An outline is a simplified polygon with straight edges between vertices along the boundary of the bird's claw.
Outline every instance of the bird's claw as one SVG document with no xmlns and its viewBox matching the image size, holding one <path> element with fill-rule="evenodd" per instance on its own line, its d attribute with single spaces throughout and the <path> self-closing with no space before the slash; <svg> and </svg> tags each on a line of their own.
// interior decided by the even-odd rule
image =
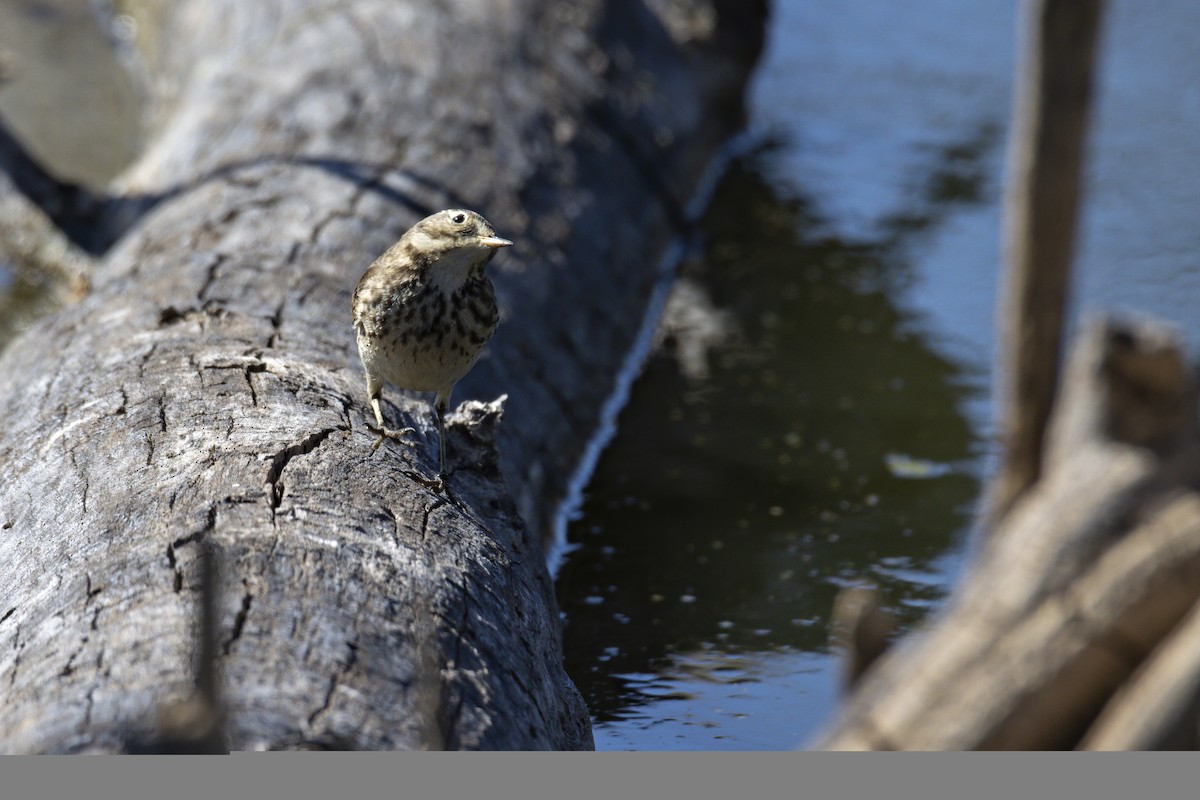
<svg viewBox="0 0 1200 800">
<path fill-rule="evenodd" d="M 374 452 L 387 438 L 402 442 L 407 434 L 415 433 L 415 429 L 410 427 L 399 429 L 393 429 L 367 424 L 367 430 L 379 436 L 370 449 Z M 426 478 L 410 471 L 409 476 L 418 483 L 436 493 L 442 493 L 445 489 L 445 483 L 441 473 L 432 478 Z"/>
<path fill-rule="evenodd" d="M 422 486 L 437 494 L 441 494 L 449 490 L 444 480 L 443 476 L 439 474 L 432 478 L 427 478 L 415 471 L 411 470 L 404 470 L 403 473 L 412 480 Z"/>
<path fill-rule="evenodd" d="M 415 481 L 424 486 L 435 493 L 440 494 L 444 491 L 445 485 L 442 476 L 438 475 L 430 479 L 415 475 L 413 477 Z"/>
<path fill-rule="evenodd" d="M 366 426 L 369 431 L 378 435 L 378 438 L 372 446 L 372 451 L 377 450 L 379 446 L 383 443 L 385 439 L 392 439 L 403 442 L 405 435 L 416 432 L 413 428 L 409 427 L 398 429 L 388 429 L 384 427 L 373 426 L 369 424 Z"/>
</svg>

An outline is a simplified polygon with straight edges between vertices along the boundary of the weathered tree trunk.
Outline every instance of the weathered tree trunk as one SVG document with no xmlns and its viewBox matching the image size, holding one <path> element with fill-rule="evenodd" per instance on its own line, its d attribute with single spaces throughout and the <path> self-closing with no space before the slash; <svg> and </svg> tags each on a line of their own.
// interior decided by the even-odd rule
<svg viewBox="0 0 1200 800">
<path fill-rule="evenodd" d="M 763 24 L 760 13 L 712 14 L 704 0 L 670 4 L 670 26 L 636 0 L 408 3 L 385 0 L 254 2 L 184 0 L 173 9 L 156 64 L 153 136 L 92 234 L 115 243 L 98 264 L 89 297 L 34 326 L 0 360 L 0 564 L 0 751 L 100 751 L 153 746 L 165 700 L 188 693 L 203 638 L 193 631 L 205 547 L 221 555 L 215 643 L 227 745 L 233 748 L 590 748 L 587 710 L 563 670 L 556 604 L 539 542 L 586 446 L 663 272 L 656 264 L 686 221 L 680 211 L 719 143 L 740 125 L 738 100 Z M 450 205 L 476 208 L 517 245 L 493 263 L 503 320 L 486 357 L 459 387 L 458 398 L 509 398 L 462 408 L 449 432 L 453 472 L 445 495 L 429 493 L 412 476 L 432 471 L 437 447 L 388 444 L 372 455 L 364 386 L 349 324 L 349 295 L 363 269 L 421 215 Z M 433 430 L 428 405 L 386 390 L 388 421 Z"/>
</svg>

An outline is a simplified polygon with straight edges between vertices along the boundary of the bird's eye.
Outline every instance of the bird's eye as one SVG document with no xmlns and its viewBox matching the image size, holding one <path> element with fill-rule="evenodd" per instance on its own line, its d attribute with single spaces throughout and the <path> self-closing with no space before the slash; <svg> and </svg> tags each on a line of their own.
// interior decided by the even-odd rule
<svg viewBox="0 0 1200 800">
<path fill-rule="evenodd" d="M 456 224 L 463 224 L 466 220 L 466 215 L 460 212 L 456 214 L 452 217 L 452 222 Z"/>
</svg>

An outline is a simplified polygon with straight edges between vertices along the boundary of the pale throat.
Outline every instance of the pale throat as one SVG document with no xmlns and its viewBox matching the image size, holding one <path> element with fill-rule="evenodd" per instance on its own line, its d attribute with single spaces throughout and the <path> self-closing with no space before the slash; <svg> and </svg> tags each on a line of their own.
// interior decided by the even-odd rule
<svg viewBox="0 0 1200 800">
<path fill-rule="evenodd" d="M 427 274 L 429 283 L 448 295 L 461 288 L 473 274 L 480 270 L 488 258 L 489 252 L 481 248 L 467 247 L 460 247 L 445 252 L 430 266 Z"/>
</svg>

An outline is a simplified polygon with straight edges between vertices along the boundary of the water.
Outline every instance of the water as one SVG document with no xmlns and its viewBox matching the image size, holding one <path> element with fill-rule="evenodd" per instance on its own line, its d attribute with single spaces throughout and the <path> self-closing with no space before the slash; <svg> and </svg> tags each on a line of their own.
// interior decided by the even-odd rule
<svg viewBox="0 0 1200 800">
<path fill-rule="evenodd" d="M 705 257 L 684 269 L 684 279 L 720 311 L 702 330 L 724 331 L 699 357 L 685 329 L 670 335 L 634 387 L 616 438 L 602 457 L 572 538 L 578 545 L 559 573 L 559 599 L 567 618 L 567 668 L 590 702 L 600 743 L 625 748 L 777 748 L 798 746 L 833 707 L 837 666 L 828 649 L 828 615 L 838 588 L 867 578 L 880 585 L 898 615 L 910 625 L 940 599 L 978 488 L 978 461 L 983 450 L 964 411 L 982 379 L 927 344 L 926 321 L 893 301 L 911 277 L 906 252 L 915 233 L 890 227 L 887 240 L 852 242 L 832 237 L 807 199 L 783 196 L 764 176 L 775 172 L 785 150 L 769 144 L 733 168 L 716 196 L 706 224 L 710 238 Z M 938 208 L 926 208 L 933 226 Z"/>
<path fill-rule="evenodd" d="M 683 270 L 688 307 L 708 307 L 652 355 L 621 416 L 618 436 L 599 462 L 558 583 L 566 621 L 567 667 L 589 701 L 600 749 L 788 749 L 809 743 L 836 707 L 839 664 L 829 644 L 829 610 L 838 587 L 867 579 L 881 586 L 887 604 L 908 628 L 936 605 L 961 572 L 972 510 L 994 452 L 991 396 L 1001 235 L 1000 203 L 1016 50 L 1017 3 L 926 0 L 920 3 L 777 2 L 768 51 L 753 89 L 753 131 L 762 144 L 730 171 L 707 218 L 707 251 Z M 1200 299 L 1200 227 L 1195 225 L 1200 166 L 1200 64 L 1192 55 L 1191 35 L 1200 28 L 1200 8 L 1183 1 L 1146 3 L 1111 2 L 1104 28 L 1072 318 L 1101 309 L 1135 309 L 1175 322 L 1194 348 L 1200 328 L 1192 322 Z"/>
</svg>

